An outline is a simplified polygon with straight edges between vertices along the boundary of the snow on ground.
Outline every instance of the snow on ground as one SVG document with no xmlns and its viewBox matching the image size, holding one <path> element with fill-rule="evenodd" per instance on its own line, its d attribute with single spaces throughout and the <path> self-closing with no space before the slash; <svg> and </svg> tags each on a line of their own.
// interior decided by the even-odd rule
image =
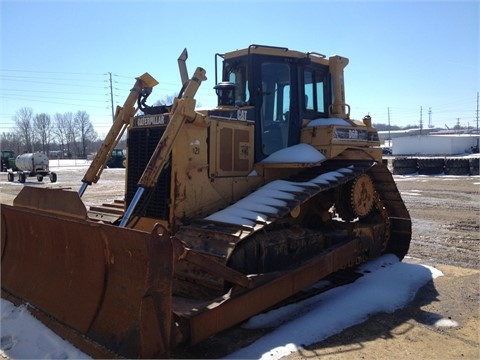
<svg viewBox="0 0 480 360">
<path fill-rule="evenodd" d="M 364 275 L 354 283 L 336 288 L 301 302 L 271 311 L 270 313 L 257 315 L 249 320 L 244 326 L 256 328 L 274 327 L 280 326 L 251 345 L 232 354 L 227 358 L 236 359 L 240 358 L 259 359 L 279 359 L 305 346 L 322 340 L 347 328 L 365 321 L 373 314 L 380 312 L 392 312 L 407 305 L 414 297 L 418 289 L 432 279 L 444 275 L 438 270 L 429 266 L 401 263 L 394 255 L 386 255 L 368 263 L 361 268 Z"/>
<path fill-rule="evenodd" d="M 62 339 L 30 314 L 25 305 L 16 307 L 10 302 L 1 298 L 1 305 L 0 350 L 0 356 L 15 359 L 68 359 L 89 358 L 83 353 L 66 341 Z"/>
<path fill-rule="evenodd" d="M 385 255 L 360 267 L 363 276 L 353 283 L 336 288 L 298 303 L 293 304 L 253 317 L 242 326 L 249 328 L 276 328 L 271 332 L 249 346 L 232 354 L 227 358 L 278 359 L 305 346 L 319 341 L 340 332 L 344 329 L 367 320 L 370 315 L 380 312 L 392 312 L 407 305 L 414 297 L 418 289 L 431 280 L 443 274 L 437 269 L 427 266 L 402 263 L 393 255 Z M 88 358 L 88 356 L 57 336 L 29 314 L 25 306 L 16 307 L 8 301 L 1 299 L 1 320 L 0 355 L 14 359 L 25 358 L 63 359 Z"/>
<path fill-rule="evenodd" d="M 77 169 L 80 167 L 85 167 L 85 170 L 89 165 L 90 167 L 91 162 L 90 160 L 80 159 L 51 159 L 49 162 L 49 166 L 50 170 L 57 169 L 62 168 L 60 169 L 71 168 Z"/>
</svg>

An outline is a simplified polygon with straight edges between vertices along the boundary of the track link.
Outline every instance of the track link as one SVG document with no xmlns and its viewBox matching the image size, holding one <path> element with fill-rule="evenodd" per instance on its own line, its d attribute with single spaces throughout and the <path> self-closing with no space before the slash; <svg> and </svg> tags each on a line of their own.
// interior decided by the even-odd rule
<svg viewBox="0 0 480 360">
<path fill-rule="evenodd" d="M 385 166 L 376 165 L 369 170 L 369 175 L 374 179 L 375 188 L 379 198 L 385 209 L 390 223 L 390 229 L 389 240 L 386 248 L 386 252 L 395 254 L 401 261 L 408 251 L 411 238 L 411 221 L 409 213 L 401 197 L 391 173 Z"/>
<path fill-rule="evenodd" d="M 393 253 L 402 259 L 408 250 L 411 233 L 411 225 L 410 218 L 390 173 L 385 166 L 369 161 L 330 161 L 319 167 L 306 169 L 288 180 L 276 180 L 261 187 L 251 194 L 222 210 L 182 228 L 174 236 L 194 252 L 208 257 L 216 262 L 233 268 L 245 274 L 284 271 L 299 265 L 313 255 L 328 252 L 328 246 L 347 242 L 356 238 L 364 238 L 365 242 L 355 258 L 351 255 L 350 265 L 354 265 L 386 252 Z M 320 230 L 315 230 L 275 227 L 293 211 L 301 205 L 323 193 L 328 193 L 363 174 L 368 174 L 373 180 L 375 188 L 375 203 L 377 220 L 360 221 L 355 224 L 334 222 L 338 233 L 345 226 L 345 233 L 339 237 L 333 233 L 328 234 Z M 176 273 L 179 285 L 178 292 L 184 295 L 195 291 L 189 284 L 196 283 L 204 286 L 194 286 L 198 289 L 211 288 L 218 294 L 224 290 L 222 280 L 208 276 L 184 264 L 180 264 Z M 244 252 L 238 259 L 231 256 L 234 252 L 238 255 L 238 251 Z M 252 258 L 262 259 L 262 263 L 248 262 Z M 291 239 L 301 239 L 296 241 L 291 248 Z"/>
</svg>

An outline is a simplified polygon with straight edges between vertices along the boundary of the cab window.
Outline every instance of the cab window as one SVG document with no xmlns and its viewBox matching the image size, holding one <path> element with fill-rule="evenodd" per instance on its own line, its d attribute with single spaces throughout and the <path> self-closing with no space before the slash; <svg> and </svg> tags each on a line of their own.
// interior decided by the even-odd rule
<svg viewBox="0 0 480 360">
<path fill-rule="evenodd" d="M 261 67 L 262 104 L 260 113 L 262 130 L 262 148 L 264 155 L 269 155 L 276 151 L 288 146 L 290 102 L 290 90 L 291 86 L 290 71 L 290 65 L 287 63 L 265 62 Z"/>
<path fill-rule="evenodd" d="M 304 113 L 309 114 L 316 116 L 322 115 L 318 113 L 327 113 L 326 104 L 326 72 L 321 69 L 314 69 L 308 68 L 304 70 L 304 103 L 303 107 L 304 109 Z"/>
<path fill-rule="evenodd" d="M 235 102 L 236 106 L 243 106 L 248 105 L 250 100 L 250 96 L 248 86 L 247 71 L 247 67 L 245 61 L 235 61 L 231 62 L 227 62 L 225 65 L 225 71 L 224 80 L 235 84 Z"/>
</svg>

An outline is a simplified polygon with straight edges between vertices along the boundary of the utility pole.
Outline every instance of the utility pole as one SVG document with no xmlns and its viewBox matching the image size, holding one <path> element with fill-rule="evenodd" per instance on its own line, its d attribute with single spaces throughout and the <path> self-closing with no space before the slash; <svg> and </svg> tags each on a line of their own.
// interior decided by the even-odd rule
<svg viewBox="0 0 480 360">
<path fill-rule="evenodd" d="M 430 106 L 429 111 L 429 121 L 428 126 L 430 129 L 433 128 L 432 119 L 432 111 Z"/>
<path fill-rule="evenodd" d="M 388 131 L 389 142 L 389 146 L 391 146 L 391 136 L 390 129 L 391 131 L 390 120 L 390 112 L 389 107 L 387 108 L 388 112 L 388 129 L 389 133 Z"/>
<path fill-rule="evenodd" d="M 476 115 L 476 127 L 477 133 L 478 135 L 479 127 L 479 92 L 477 92 L 477 98 Z"/>
<path fill-rule="evenodd" d="M 423 114 L 423 110 L 421 105 L 420 110 L 420 135 L 422 134 L 423 124 L 422 116 Z"/>
<path fill-rule="evenodd" d="M 480 135 L 479 130 L 479 92 L 477 92 L 477 99 L 476 116 L 476 126 L 477 144 L 477 151 L 479 148 L 479 139 Z"/>
<path fill-rule="evenodd" d="M 114 117 L 114 113 L 113 96 L 113 92 L 112 77 L 112 73 L 110 72 L 108 72 L 109 76 L 110 92 L 111 111 L 112 117 L 112 121 L 113 123 L 115 119 Z"/>
</svg>

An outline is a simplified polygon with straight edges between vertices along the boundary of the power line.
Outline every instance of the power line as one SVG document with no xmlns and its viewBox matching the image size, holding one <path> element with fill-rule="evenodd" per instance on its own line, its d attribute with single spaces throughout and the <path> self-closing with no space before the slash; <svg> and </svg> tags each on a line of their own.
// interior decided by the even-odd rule
<svg viewBox="0 0 480 360">
<path fill-rule="evenodd" d="M 104 100 L 99 100 L 83 98 L 75 97 L 74 98 L 68 97 L 61 97 L 47 96 L 35 95 L 34 99 L 38 98 L 39 99 L 46 99 L 67 100 L 81 101 L 94 102 L 104 102 Z M 15 98 L 16 99 L 24 99 L 22 98 L 32 99 L 32 96 L 28 94 L 4 94 L 3 97 Z M 87 94 L 82 94 L 85 95 Z"/>
<path fill-rule="evenodd" d="M 96 79 L 87 79 L 83 77 L 84 78 L 54 78 L 50 77 L 46 78 L 47 77 L 29 76 L 21 76 L 15 75 L 17 76 L 7 75 L 0 75 L 0 79 L 1 78 L 5 80 L 12 80 L 23 79 L 32 80 L 30 79 L 36 80 L 63 81 L 68 82 L 75 81 L 90 82 L 94 82 L 99 81 Z"/>
<path fill-rule="evenodd" d="M 91 75 L 100 76 L 104 74 L 97 73 L 93 73 L 75 72 L 65 72 L 51 71 L 31 70 L 8 69 L 0 69 L 1 72 L 15 72 L 34 73 L 38 73 L 61 74 L 80 75 Z"/>
<path fill-rule="evenodd" d="M 104 108 L 106 107 L 94 106 L 95 105 L 78 104 L 59 102 L 47 101 L 43 100 L 39 100 L 35 98 L 22 97 L 18 97 L 6 95 L 4 95 L 1 97 L 17 100 L 22 100 L 33 102 L 47 103 L 61 105 L 80 106 L 85 107 L 100 108 Z M 69 99 L 64 99 L 67 100 Z"/>
<path fill-rule="evenodd" d="M 47 90 L 37 90 L 29 89 L 28 88 L 28 93 L 43 93 L 58 94 L 79 95 L 85 95 L 85 92 L 75 92 Z M 0 92 L 6 92 L 4 93 L 15 92 L 20 92 L 24 93 L 27 92 L 27 90 L 23 89 L 22 89 L 1 88 L 0 87 Z M 94 95 L 96 95 L 92 93 L 88 94 Z"/>
<path fill-rule="evenodd" d="M 38 81 L 32 80 L 34 81 L 28 80 L 23 80 L 20 82 L 25 83 L 31 83 L 47 85 L 67 86 L 72 87 L 79 87 L 92 88 L 96 88 L 100 87 L 100 85 L 98 86 L 78 84 L 73 85 L 71 84 L 54 83 L 46 81 Z"/>
</svg>

